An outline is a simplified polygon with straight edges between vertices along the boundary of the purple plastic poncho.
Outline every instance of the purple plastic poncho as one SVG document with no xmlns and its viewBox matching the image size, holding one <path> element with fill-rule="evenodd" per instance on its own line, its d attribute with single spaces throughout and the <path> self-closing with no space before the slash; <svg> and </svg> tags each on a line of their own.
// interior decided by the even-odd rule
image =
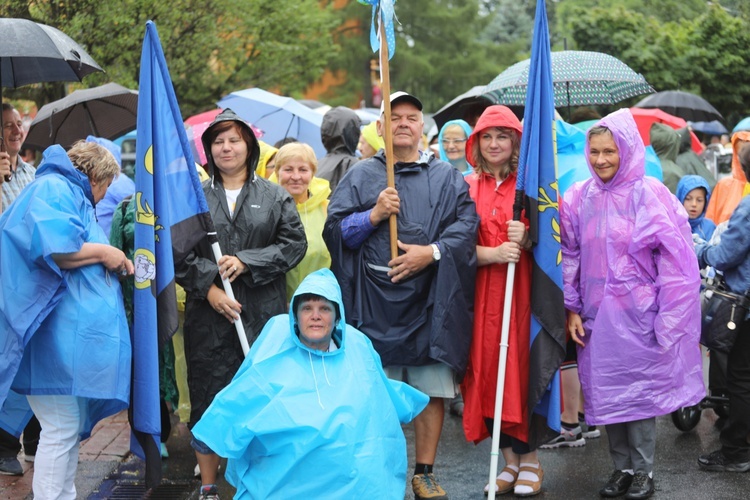
<svg viewBox="0 0 750 500">
<path fill-rule="evenodd" d="M 627 422 L 666 414 L 682 407 L 697 404 L 705 395 L 699 344 L 700 318 L 698 264 L 692 246 L 687 214 L 674 196 L 658 180 L 644 177 L 644 146 L 629 110 L 621 110 L 606 117 L 597 124 L 607 127 L 612 133 L 620 155 L 620 167 L 610 182 L 604 184 L 588 162 L 593 178 L 575 184 L 565 194 L 561 215 L 564 292 L 566 309 L 581 314 L 585 331 L 584 348 L 578 347 L 579 375 L 585 398 L 586 421 L 593 425 Z M 586 159 L 590 143 L 586 140 Z"/>
</svg>

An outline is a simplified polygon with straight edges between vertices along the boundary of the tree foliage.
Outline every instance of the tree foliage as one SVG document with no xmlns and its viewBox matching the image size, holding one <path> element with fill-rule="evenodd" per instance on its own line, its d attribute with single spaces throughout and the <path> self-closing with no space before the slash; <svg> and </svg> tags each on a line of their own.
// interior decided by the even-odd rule
<svg viewBox="0 0 750 500">
<path fill-rule="evenodd" d="M 737 16 L 733 16 L 719 5 L 704 9 L 700 15 L 668 22 L 622 6 L 608 9 L 577 7 L 573 9 L 568 4 L 567 9 L 562 9 L 561 17 L 567 20 L 567 27 L 578 49 L 605 52 L 620 59 L 636 71 L 644 75 L 657 91 L 679 89 L 699 94 L 713 104 L 728 120 L 728 125 L 750 113 L 750 68 L 747 63 L 750 58 L 750 19 Z M 575 0 L 580 4 L 586 0 Z M 688 12 L 696 13 L 697 9 Z"/>
<path fill-rule="evenodd" d="M 58 27 L 86 48 L 107 73 L 88 76 L 82 86 L 92 86 L 112 81 L 137 89 L 141 47 L 146 19 L 155 20 L 184 115 L 212 107 L 221 96 L 234 90 L 255 86 L 300 98 L 328 69 L 336 81 L 321 98 L 331 105 L 351 105 L 362 96 L 371 101 L 371 62 L 379 57 L 370 50 L 369 37 L 371 9 L 354 0 L 176 0 L 121 0 L 115 3 L 98 0 L 6 0 L 0 4 L 0 16 L 26 18 Z M 724 113 L 750 114 L 750 81 L 747 62 L 750 58 L 750 2 L 742 0 L 628 0 L 546 0 L 554 50 L 560 50 L 565 39 L 569 49 L 602 51 L 617 57 L 645 76 L 658 91 L 679 88 L 700 93 Z M 427 111 L 434 111 L 459 94 L 476 85 L 485 84 L 505 68 L 529 56 L 536 0 L 401 0 L 396 3 L 397 52 L 391 63 L 391 88 L 410 91 L 422 98 Z M 17 97 L 31 98 L 40 105 L 63 96 L 63 84 L 28 86 L 11 93 Z"/>
<path fill-rule="evenodd" d="M 96 0 L 38 0 L 34 1 L 8 0 L 6 4 L 0 7 L 0 15 L 4 17 L 23 17 L 59 28 L 83 46 L 107 73 L 87 77 L 84 83 L 87 87 L 113 80 L 132 89 L 137 86 L 142 41 L 145 31 L 145 22 L 150 19 L 156 23 L 181 107 L 185 115 L 211 107 L 224 93 L 254 85 L 286 93 L 300 92 L 311 82 L 319 78 L 336 52 L 336 46 L 329 35 L 337 22 L 331 7 L 323 6 L 316 0 L 296 0 L 292 2 L 273 0 L 172 0 L 168 2 L 151 0 L 121 0 L 117 2 L 103 2 Z M 49 93 L 31 95 L 41 104 L 49 100 Z"/>
</svg>

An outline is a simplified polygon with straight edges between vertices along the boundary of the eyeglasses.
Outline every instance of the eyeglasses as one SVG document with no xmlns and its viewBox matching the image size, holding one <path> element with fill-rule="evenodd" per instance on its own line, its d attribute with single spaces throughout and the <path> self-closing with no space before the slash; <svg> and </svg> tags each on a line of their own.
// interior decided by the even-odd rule
<svg viewBox="0 0 750 500">
<path fill-rule="evenodd" d="M 468 139 L 445 139 L 441 141 L 444 146 L 459 145 L 465 143 Z"/>
</svg>

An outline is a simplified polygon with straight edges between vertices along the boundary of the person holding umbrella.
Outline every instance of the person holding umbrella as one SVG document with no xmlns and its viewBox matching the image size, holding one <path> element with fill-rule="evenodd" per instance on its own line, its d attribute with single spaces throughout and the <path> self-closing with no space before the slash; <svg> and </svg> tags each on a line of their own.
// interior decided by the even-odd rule
<svg viewBox="0 0 750 500">
<path fill-rule="evenodd" d="M 24 188 L 28 184 L 35 179 L 35 168 L 22 160 L 19 154 L 25 139 L 25 133 L 19 112 L 9 103 L 3 103 L 2 108 L 3 138 L 3 149 L 0 149 L 0 180 L 2 186 L 2 211 L 3 213 Z"/>
<path fill-rule="evenodd" d="M 5 211 L 27 185 L 34 180 L 36 169 L 21 158 L 20 153 L 25 137 L 20 114 L 10 103 L 2 103 L 2 114 L 4 149 L 0 149 L 0 184 L 2 188 L 2 208 L 1 213 Z M 20 475 L 24 472 L 20 463 L 16 457 L 21 448 L 18 438 L 0 428 L 0 474 L 15 475 Z M 36 453 L 40 431 L 39 421 L 33 416 L 23 431 L 24 448 L 25 460 L 33 461 Z"/>
<path fill-rule="evenodd" d="M 566 191 L 561 209 L 561 244 L 567 328 L 571 337 L 578 345 L 579 376 L 584 395 L 586 422 L 590 425 L 605 425 L 615 470 L 599 493 L 604 497 L 649 498 L 654 492 L 653 470 L 656 433 L 656 417 L 699 403 L 705 394 L 698 337 L 700 332 L 699 275 L 686 212 L 663 184 L 645 175 L 645 149 L 632 114 L 625 108 L 603 118 L 587 132 L 586 151 L 592 178 L 575 184 Z"/>
<path fill-rule="evenodd" d="M 508 262 L 517 263 L 510 331 L 508 360 L 499 446 L 506 464 L 493 485 L 487 485 L 485 491 L 494 486 L 498 495 L 512 491 L 519 496 L 537 495 L 541 490 L 543 475 L 536 450 L 529 447 L 528 385 L 530 320 L 531 260 L 528 254 L 531 244 L 527 232 L 528 220 L 513 221 L 513 207 L 516 185 L 516 174 L 523 126 L 510 109 L 504 106 L 494 105 L 484 110 L 466 144 L 466 159 L 473 167 L 473 172 L 466 177 L 471 197 L 476 203 L 480 221 L 477 243 L 477 272 L 473 334 L 467 374 L 462 384 L 465 405 L 463 424 L 467 440 L 478 442 L 490 436 L 493 428 L 499 347 Z"/>
</svg>

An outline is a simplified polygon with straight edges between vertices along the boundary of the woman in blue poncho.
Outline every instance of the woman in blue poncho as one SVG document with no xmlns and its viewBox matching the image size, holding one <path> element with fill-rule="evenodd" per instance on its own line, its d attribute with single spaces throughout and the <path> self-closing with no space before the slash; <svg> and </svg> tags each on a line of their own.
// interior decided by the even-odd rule
<svg viewBox="0 0 750 500">
<path fill-rule="evenodd" d="M 449 162 L 456 168 L 465 175 L 472 173 L 472 168 L 467 162 L 465 156 L 466 143 L 472 132 L 472 128 L 466 121 L 458 119 L 449 121 L 441 128 L 438 138 L 439 151 L 441 160 Z"/>
<path fill-rule="evenodd" d="M 386 378 L 378 355 L 365 335 L 345 323 L 341 291 L 332 272 L 324 268 L 308 275 L 298 288 L 292 300 L 289 314 L 275 316 L 267 323 L 232 382 L 219 394 L 193 429 L 193 434 L 221 456 L 229 457 L 226 479 L 237 488 L 236 499 L 339 498 L 357 498 L 377 492 L 378 498 L 399 498 L 404 496 L 407 461 L 405 439 L 400 424 L 411 421 L 428 404 L 427 396 L 407 385 Z"/>
<path fill-rule="evenodd" d="M 133 266 L 122 251 L 109 245 L 107 237 L 97 223 L 94 208 L 120 170 L 112 154 L 99 144 L 79 142 L 67 154 L 61 146 L 52 146 L 46 150 L 34 182 L 28 185 L 0 219 L 0 343 L 3 347 L 3 362 L 0 366 L 0 404 L 14 401 L 13 394 L 25 395 L 42 428 L 36 456 L 33 484 L 34 499 L 72 500 L 76 498 L 75 481 L 80 439 L 87 437 L 96 422 L 127 407 L 130 389 L 131 353 L 130 341 L 118 276 L 132 274 Z"/>
</svg>

